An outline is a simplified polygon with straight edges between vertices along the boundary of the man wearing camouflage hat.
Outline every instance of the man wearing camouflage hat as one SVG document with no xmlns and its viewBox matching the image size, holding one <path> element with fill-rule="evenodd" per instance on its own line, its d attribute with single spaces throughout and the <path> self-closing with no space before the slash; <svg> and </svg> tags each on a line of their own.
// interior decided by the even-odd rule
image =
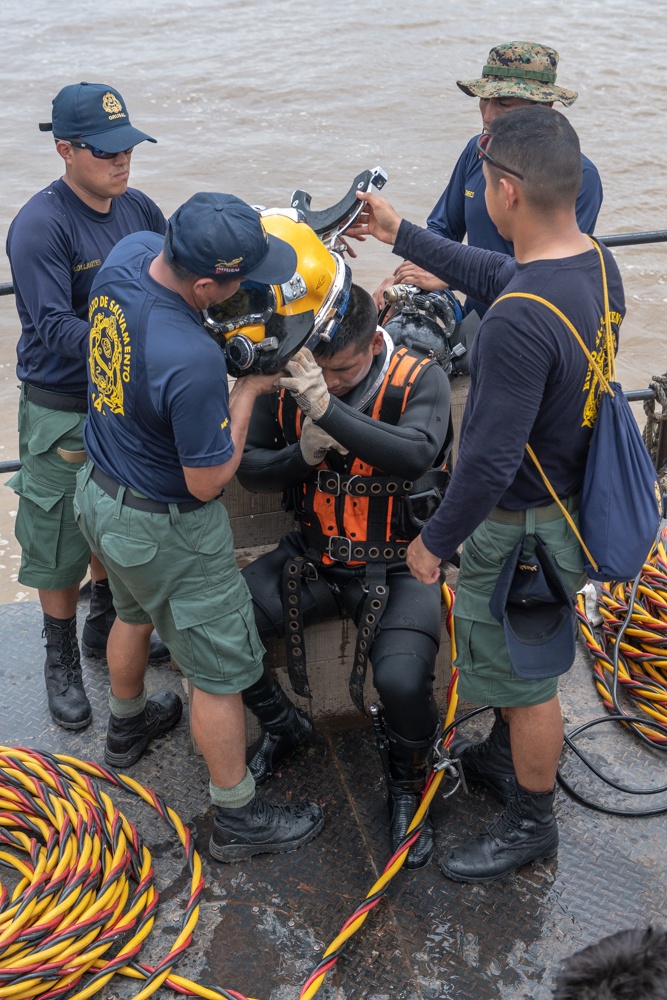
<svg viewBox="0 0 667 1000">
<path fill-rule="evenodd" d="M 465 94 L 478 98 L 484 133 L 495 118 L 517 107 L 537 103 L 552 106 L 556 101 L 569 108 L 577 98 L 577 92 L 556 85 L 559 55 L 555 50 L 540 43 L 525 41 L 515 41 L 492 47 L 480 78 L 457 81 L 457 85 Z M 478 133 L 470 140 L 459 158 L 447 186 L 427 220 L 427 229 L 461 243 L 467 234 L 467 244 L 513 255 L 513 245 L 501 237 L 487 212 L 484 195 L 485 187 L 481 161 L 476 152 Z M 582 155 L 583 178 L 576 208 L 579 227 L 584 234 L 593 232 L 602 201 L 602 186 L 597 169 L 587 157 Z M 444 286 L 440 279 L 407 261 L 396 269 L 390 281 L 411 283 L 428 290 L 441 290 Z M 482 316 L 487 306 L 468 297 L 465 308 L 466 314 L 474 309 Z"/>
</svg>

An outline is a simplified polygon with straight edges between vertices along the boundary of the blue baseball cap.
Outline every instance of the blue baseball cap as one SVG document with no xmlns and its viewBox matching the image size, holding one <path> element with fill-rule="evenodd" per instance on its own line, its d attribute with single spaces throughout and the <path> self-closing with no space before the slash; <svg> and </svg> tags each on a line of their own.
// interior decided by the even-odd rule
<svg viewBox="0 0 667 1000">
<path fill-rule="evenodd" d="M 522 679 L 539 680 L 559 675 L 570 669 L 575 657 L 575 621 L 573 601 L 543 540 L 536 533 L 534 551 L 524 557 L 523 551 L 526 540 L 525 533 L 518 541 L 501 570 L 489 604 L 490 613 L 503 625 L 510 662 L 515 673 Z"/>
<path fill-rule="evenodd" d="M 57 139 L 80 139 L 108 153 L 116 153 L 134 146 L 145 140 L 152 142 L 158 141 L 132 126 L 125 104 L 119 92 L 108 85 L 82 82 L 63 87 L 52 102 L 52 122 L 39 124 L 40 131 L 51 131 Z"/>
<path fill-rule="evenodd" d="M 259 212 L 237 197 L 229 194 L 203 192 L 196 194 L 176 210 L 169 220 L 165 242 L 165 256 L 168 261 L 177 263 L 200 277 L 238 277 L 264 284 L 283 284 L 294 275 L 297 263 L 297 253 L 287 242 L 266 233 Z"/>
</svg>

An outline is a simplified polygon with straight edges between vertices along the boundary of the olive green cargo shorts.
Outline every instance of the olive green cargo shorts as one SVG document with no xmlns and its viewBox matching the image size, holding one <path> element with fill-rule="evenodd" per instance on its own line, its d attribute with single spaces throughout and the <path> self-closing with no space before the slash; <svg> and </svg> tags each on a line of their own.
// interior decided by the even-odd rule
<svg viewBox="0 0 667 1000">
<path fill-rule="evenodd" d="M 502 625 L 489 612 L 489 603 L 501 569 L 514 546 L 525 530 L 528 535 L 523 553 L 527 557 L 533 550 L 532 532 L 536 531 L 545 542 L 558 568 L 566 588 L 573 595 L 586 581 L 581 547 L 568 523 L 560 513 L 552 519 L 535 524 L 534 510 L 526 512 L 526 524 L 504 524 L 487 518 L 464 543 L 454 605 L 456 656 L 454 664 L 459 670 L 458 694 L 463 699 L 477 705 L 489 704 L 496 707 L 516 707 L 537 705 L 549 700 L 557 694 L 558 676 L 533 681 L 519 678 L 511 666 Z M 578 523 L 576 511 L 572 517 Z"/>
<path fill-rule="evenodd" d="M 56 411 L 25 400 L 22 392 L 19 404 L 19 448 L 22 467 L 7 483 L 19 497 L 15 534 L 22 551 L 18 580 L 21 584 L 47 590 L 65 589 L 80 583 L 86 573 L 90 557 L 90 547 L 75 523 L 72 504 L 76 485 L 76 476 L 83 463 L 67 463 L 58 452 L 58 447 L 73 454 L 83 450 L 83 426 L 86 414 Z"/>
<path fill-rule="evenodd" d="M 227 512 L 220 501 L 212 501 L 195 510 L 183 514 L 172 504 L 170 513 L 147 513 L 122 505 L 123 489 L 114 500 L 89 478 L 90 466 L 78 473 L 74 507 L 77 524 L 107 569 L 116 610 L 121 620 L 130 624 L 153 624 L 181 670 L 194 686 L 212 694 L 238 693 L 256 681 L 261 674 L 264 648 L 257 632 L 250 593 L 236 565 Z"/>
</svg>

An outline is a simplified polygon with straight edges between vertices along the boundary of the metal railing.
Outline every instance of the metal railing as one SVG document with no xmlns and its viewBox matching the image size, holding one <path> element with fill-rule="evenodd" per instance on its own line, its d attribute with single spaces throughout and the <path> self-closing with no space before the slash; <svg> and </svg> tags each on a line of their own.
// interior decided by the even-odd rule
<svg viewBox="0 0 667 1000">
<path fill-rule="evenodd" d="M 598 237 L 599 241 L 610 248 L 667 242 L 667 230 L 650 231 L 614 234 Z M 667 431 L 663 422 L 657 449 L 656 464 L 659 470 L 667 461 Z M 655 399 L 655 393 L 651 388 L 639 390 L 632 390 L 624 393 L 630 402 Z M 9 460 L 0 463 L 0 474 L 18 471 L 21 467 L 20 460 Z M 14 288 L 12 282 L 0 282 L 0 296 L 7 296 L 14 293 Z"/>
</svg>

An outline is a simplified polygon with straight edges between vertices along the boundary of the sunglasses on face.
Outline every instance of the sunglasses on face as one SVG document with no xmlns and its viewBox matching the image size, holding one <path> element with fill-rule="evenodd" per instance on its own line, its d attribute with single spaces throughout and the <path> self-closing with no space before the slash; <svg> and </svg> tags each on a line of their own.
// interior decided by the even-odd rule
<svg viewBox="0 0 667 1000">
<path fill-rule="evenodd" d="M 60 140 L 77 149 L 88 149 L 94 158 L 105 160 L 113 159 L 122 153 L 129 156 L 133 151 L 134 147 L 115 152 L 110 152 L 104 151 L 85 142 L 70 139 L 68 140 Z"/>
<path fill-rule="evenodd" d="M 477 154 L 480 159 L 488 163 L 503 172 L 511 175 L 523 181 L 525 176 L 515 170 L 503 165 L 492 157 L 487 151 L 487 147 L 490 141 L 491 137 L 490 133 L 483 133 L 479 138 L 476 145 Z"/>
</svg>

